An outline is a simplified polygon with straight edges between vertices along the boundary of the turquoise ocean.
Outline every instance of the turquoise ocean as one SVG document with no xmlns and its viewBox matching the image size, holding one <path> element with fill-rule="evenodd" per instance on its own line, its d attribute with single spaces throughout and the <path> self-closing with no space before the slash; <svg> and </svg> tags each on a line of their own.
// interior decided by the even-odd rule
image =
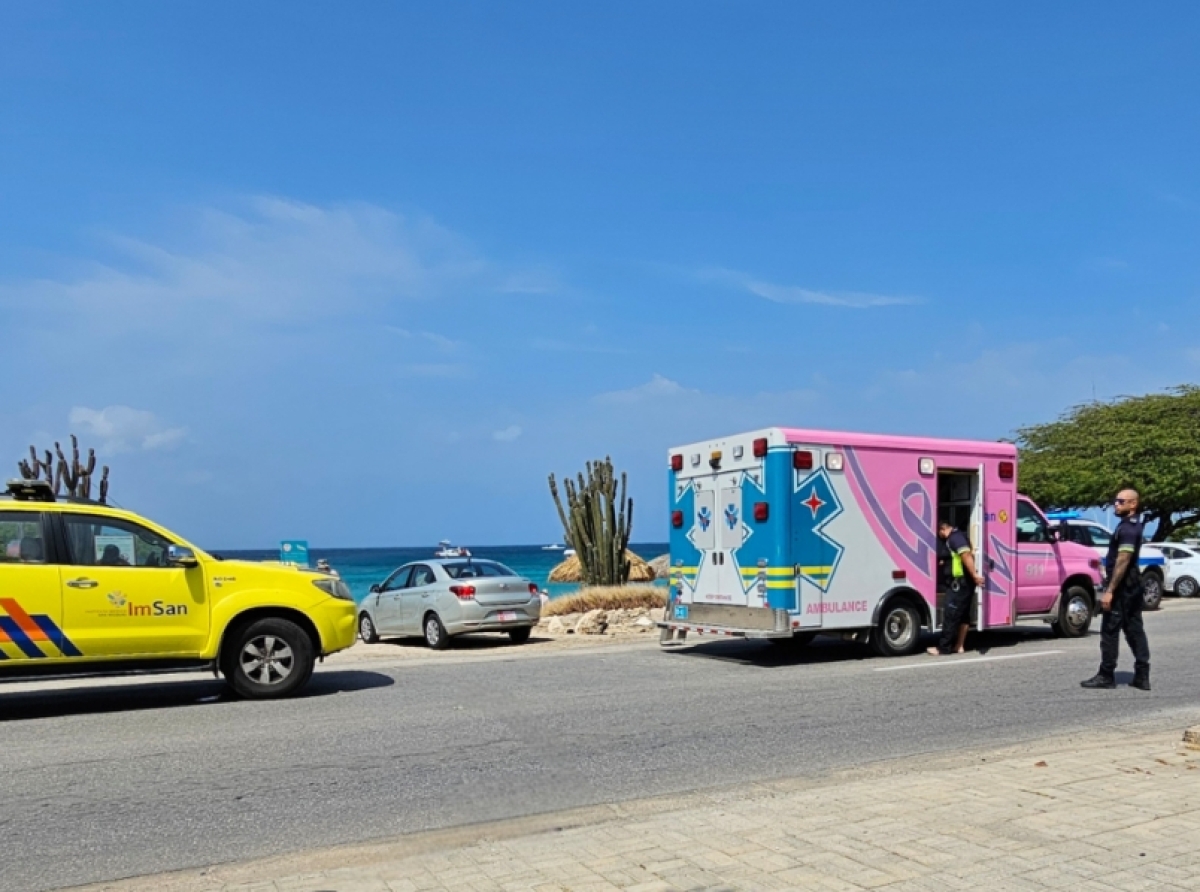
<svg viewBox="0 0 1200 892">
<path fill-rule="evenodd" d="M 322 548 L 309 546 L 309 559 L 312 564 L 323 558 L 349 584 L 357 602 L 364 597 L 373 583 L 382 582 L 393 570 L 406 563 L 433 557 L 437 547 L 409 548 Z M 563 551 L 546 550 L 541 546 L 493 546 L 469 548 L 473 557 L 498 561 L 535 583 L 553 598 L 575 591 L 579 586 L 570 584 L 552 584 L 548 582 L 549 572 L 563 560 Z M 235 550 L 217 549 L 213 553 L 229 559 L 252 560 L 279 560 L 279 550 Z M 630 550 L 648 561 L 668 552 L 667 543 L 630 543 Z"/>
</svg>

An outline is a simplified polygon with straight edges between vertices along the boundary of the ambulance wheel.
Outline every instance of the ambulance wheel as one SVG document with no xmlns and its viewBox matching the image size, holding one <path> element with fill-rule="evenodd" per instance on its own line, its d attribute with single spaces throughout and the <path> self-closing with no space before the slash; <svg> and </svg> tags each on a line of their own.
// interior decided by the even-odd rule
<svg viewBox="0 0 1200 892">
<path fill-rule="evenodd" d="M 1200 590 L 1200 586 L 1195 579 L 1189 576 L 1182 576 L 1176 582 L 1174 588 L 1175 593 L 1178 597 L 1187 598 L 1195 597 Z"/>
<path fill-rule="evenodd" d="M 886 606 L 878 624 L 870 633 L 870 643 L 873 650 L 880 656 L 904 656 L 914 653 L 920 646 L 921 619 L 917 610 L 909 600 L 902 598 L 891 600 Z"/>
<path fill-rule="evenodd" d="M 378 643 L 379 639 L 378 632 L 369 614 L 365 611 L 360 614 L 359 623 L 359 635 L 363 642 L 369 644 Z"/>
<path fill-rule="evenodd" d="M 450 637 L 437 614 L 431 612 L 424 618 L 423 631 L 424 638 L 428 648 L 436 650 L 446 650 L 450 645 Z"/>
<path fill-rule="evenodd" d="M 226 640 L 221 654 L 220 667 L 227 681 L 237 694 L 247 699 L 271 699 L 289 696 L 301 688 L 310 679 L 315 663 L 314 644 L 308 633 L 295 623 L 279 617 L 266 617 L 235 629 Z"/>
<path fill-rule="evenodd" d="M 1061 600 L 1058 620 L 1052 623 L 1052 629 L 1057 636 L 1070 638 L 1081 637 L 1087 635 L 1092 617 L 1093 605 L 1092 599 L 1087 590 L 1078 586 L 1072 586 L 1065 591 Z"/>
<path fill-rule="evenodd" d="M 1144 610 L 1156 610 L 1160 608 L 1164 587 L 1162 577 L 1153 569 L 1142 574 Z"/>
<path fill-rule="evenodd" d="M 773 645 L 782 648 L 801 648 L 810 644 L 816 638 L 817 632 L 797 632 L 788 638 L 774 638 L 766 639 Z"/>
</svg>

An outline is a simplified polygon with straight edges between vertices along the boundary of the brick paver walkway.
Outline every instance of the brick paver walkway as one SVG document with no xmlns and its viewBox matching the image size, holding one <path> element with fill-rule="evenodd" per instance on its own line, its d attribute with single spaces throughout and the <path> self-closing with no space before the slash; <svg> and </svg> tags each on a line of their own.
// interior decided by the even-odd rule
<svg viewBox="0 0 1200 892">
<path fill-rule="evenodd" d="M 1200 889 L 1200 753 L 1181 747 L 1182 726 L 1169 732 L 1137 728 L 1045 740 L 999 750 L 899 760 L 817 778 L 799 778 L 679 797 L 666 797 L 292 855 L 260 861 L 97 885 L 87 889 L 168 892 L 405 892 L 439 890 L 568 892 L 700 890 L 881 890 L 892 891 L 1071 889 L 1081 892 Z"/>
</svg>

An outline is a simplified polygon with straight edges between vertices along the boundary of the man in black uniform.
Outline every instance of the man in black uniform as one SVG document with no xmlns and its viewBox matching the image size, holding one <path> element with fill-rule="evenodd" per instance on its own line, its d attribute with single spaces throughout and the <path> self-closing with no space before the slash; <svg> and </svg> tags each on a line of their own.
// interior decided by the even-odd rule
<svg viewBox="0 0 1200 892">
<path fill-rule="evenodd" d="M 1101 661 L 1099 673 L 1080 684 L 1086 688 L 1114 688 L 1121 630 L 1134 656 L 1134 676 L 1129 685 L 1145 691 L 1150 691 L 1150 655 L 1142 618 L 1144 596 L 1138 564 L 1143 535 L 1143 525 L 1138 518 L 1139 496 L 1135 490 L 1127 489 L 1120 492 L 1114 502 L 1114 511 L 1121 520 L 1111 539 L 1106 562 L 1108 581 L 1099 603 L 1103 616 L 1101 627 Z"/>
<path fill-rule="evenodd" d="M 976 587 L 984 585 L 984 580 L 977 571 L 970 542 L 965 534 L 955 528 L 946 520 L 939 524 L 938 562 L 939 570 L 939 585 L 946 593 L 943 611 L 942 633 L 937 646 L 927 649 L 932 656 L 964 652 L 966 638 L 969 628 L 970 609 L 976 593 Z"/>
</svg>

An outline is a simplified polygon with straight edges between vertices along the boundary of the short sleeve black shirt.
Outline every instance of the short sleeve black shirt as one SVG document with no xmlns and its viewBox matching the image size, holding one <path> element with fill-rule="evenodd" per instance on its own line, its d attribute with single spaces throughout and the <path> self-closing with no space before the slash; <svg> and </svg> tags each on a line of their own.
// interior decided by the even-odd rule
<svg viewBox="0 0 1200 892">
<path fill-rule="evenodd" d="M 1110 579 L 1115 568 L 1119 552 L 1123 550 L 1132 551 L 1133 555 L 1132 559 L 1136 568 L 1143 536 L 1143 524 L 1139 521 L 1127 518 L 1122 520 L 1112 535 L 1105 563 L 1107 573 Z"/>
</svg>

